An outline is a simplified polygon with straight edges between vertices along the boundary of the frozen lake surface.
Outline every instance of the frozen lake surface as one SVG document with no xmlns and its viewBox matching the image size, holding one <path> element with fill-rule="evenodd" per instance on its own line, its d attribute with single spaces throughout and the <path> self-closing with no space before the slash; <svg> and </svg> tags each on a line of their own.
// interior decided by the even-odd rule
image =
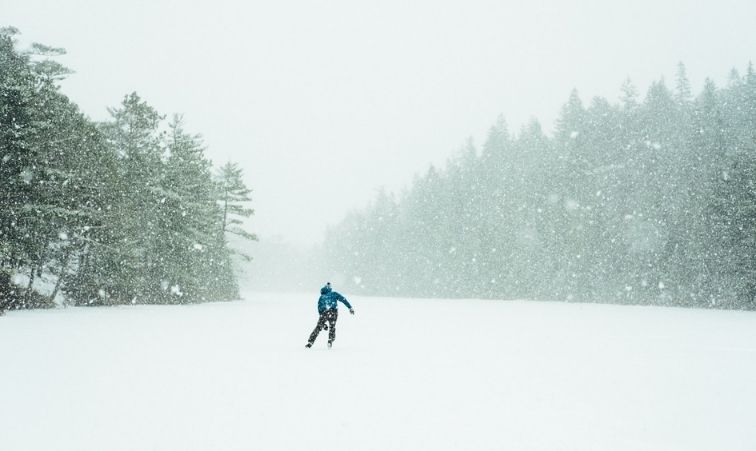
<svg viewBox="0 0 756 451">
<path fill-rule="evenodd" d="M 341 307 L 335 346 L 328 351 L 324 332 L 311 350 L 303 347 L 316 321 L 316 295 L 246 293 L 246 301 L 184 306 L 146 306 L 11 312 L 0 318 L 0 425 L 0 449 L 7 451 L 32 450 L 82 451 L 123 450 L 195 451 L 270 450 L 596 450 L 706 450 L 753 451 L 756 447 L 753 409 L 756 404 L 756 313 L 745 312 L 509 301 L 394 299 L 349 297 L 358 314 L 351 316 Z"/>
</svg>

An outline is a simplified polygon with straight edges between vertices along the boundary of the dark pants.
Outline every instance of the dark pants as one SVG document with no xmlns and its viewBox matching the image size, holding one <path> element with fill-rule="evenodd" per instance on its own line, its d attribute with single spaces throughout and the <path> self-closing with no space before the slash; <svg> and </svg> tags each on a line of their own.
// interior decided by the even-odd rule
<svg viewBox="0 0 756 451">
<path fill-rule="evenodd" d="M 309 343 L 314 343 L 320 331 L 326 326 L 326 322 L 328 322 L 329 329 L 329 342 L 333 342 L 335 339 L 335 326 L 337 319 L 338 314 L 338 310 L 334 309 L 329 309 L 320 314 L 320 315 L 316 326 L 309 338 Z"/>
</svg>

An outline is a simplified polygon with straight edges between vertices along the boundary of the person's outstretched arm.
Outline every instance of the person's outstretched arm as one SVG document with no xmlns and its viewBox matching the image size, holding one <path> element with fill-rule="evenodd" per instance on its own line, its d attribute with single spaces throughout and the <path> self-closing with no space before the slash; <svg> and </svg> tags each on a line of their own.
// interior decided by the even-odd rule
<svg viewBox="0 0 756 451">
<path fill-rule="evenodd" d="M 349 310 L 350 314 L 355 314 L 354 310 L 352 306 L 345 297 L 338 293 L 334 292 L 338 301 L 342 302 Z"/>
</svg>

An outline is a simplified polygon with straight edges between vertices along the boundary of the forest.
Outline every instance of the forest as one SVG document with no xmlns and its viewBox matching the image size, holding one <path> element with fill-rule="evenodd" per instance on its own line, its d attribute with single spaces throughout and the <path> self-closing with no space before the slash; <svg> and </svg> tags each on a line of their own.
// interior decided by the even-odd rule
<svg viewBox="0 0 756 451">
<path fill-rule="evenodd" d="M 481 147 L 470 141 L 442 167 L 431 166 L 398 194 L 382 189 L 367 207 L 354 211 L 327 231 L 320 253 L 307 259 L 324 267 L 308 267 L 311 272 L 343 280 L 343 288 L 351 293 L 371 295 L 572 301 L 745 309 L 756 310 L 756 73 L 750 63 L 743 75 L 733 68 L 725 87 L 707 79 L 700 91 L 695 93 L 681 62 L 670 88 L 664 79 L 652 83 L 643 97 L 630 79 L 621 84 L 618 102 L 597 96 L 585 104 L 576 90 L 569 95 L 550 134 L 535 120 L 512 133 L 502 115 L 493 125 Z M 38 44 L 20 50 L 17 30 L 9 26 L 0 33 L 0 310 L 53 306 L 58 298 L 66 305 L 96 305 L 198 302 L 239 298 L 239 285 L 232 260 L 251 258 L 230 242 L 258 239 L 243 226 L 253 212 L 240 165 L 231 162 L 215 169 L 200 136 L 185 130 L 180 114 L 167 119 L 134 92 L 126 95 L 103 122 L 92 121 L 61 91 L 60 82 L 72 72 L 55 60 L 64 50 Z M 293 283 L 309 274 L 285 274 Z"/>
<path fill-rule="evenodd" d="M 510 132 L 503 117 L 496 121 L 480 149 L 468 142 L 443 169 L 431 166 L 400 194 L 382 190 L 367 207 L 353 213 L 328 231 L 324 247 L 330 273 L 342 274 L 351 291 L 368 294 L 437 297 L 523 299 L 756 309 L 756 73 L 750 63 L 744 76 L 733 69 L 726 86 L 718 87 L 708 78 L 700 92 L 693 91 L 684 64 L 680 63 L 671 89 L 663 79 L 653 83 L 642 99 L 630 79 L 622 84 L 618 103 L 596 96 L 586 106 L 575 90 L 570 94 L 550 136 L 535 119 L 516 133 Z"/>
<path fill-rule="evenodd" d="M 120 105 L 109 109 L 110 119 L 101 123 L 90 120 L 60 90 L 59 82 L 72 72 L 54 60 L 64 50 L 38 44 L 22 50 L 17 47 L 17 30 L 8 26 L 0 31 L 0 310 L 54 306 L 60 294 L 64 305 L 175 304 L 239 298 L 238 283 L 231 263 L 235 253 L 229 245 L 229 237 L 257 238 L 243 228 L 243 219 L 254 213 L 249 206 L 250 190 L 244 184 L 241 168 L 232 162 L 216 170 L 206 157 L 202 138 L 184 129 L 181 116 L 175 115 L 169 121 L 135 93 L 127 94 Z"/>
</svg>

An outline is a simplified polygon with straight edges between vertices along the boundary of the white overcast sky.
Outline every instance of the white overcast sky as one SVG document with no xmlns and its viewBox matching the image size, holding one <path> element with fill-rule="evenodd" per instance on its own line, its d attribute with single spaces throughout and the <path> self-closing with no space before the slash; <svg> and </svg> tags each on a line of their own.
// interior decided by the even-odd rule
<svg viewBox="0 0 756 451">
<path fill-rule="evenodd" d="M 106 119 L 106 107 L 117 105 L 125 94 L 134 90 L 163 114 L 184 113 L 188 130 L 204 135 L 209 157 L 218 165 L 230 159 L 242 163 L 257 211 L 251 227 L 264 238 L 278 235 L 295 243 L 318 243 L 327 225 L 336 223 L 351 209 L 365 205 L 382 185 L 396 192 L 431 163 L 442 165 L 471 135 L 479 145 L 498 114 L 503 114 L 514 131 L 536 116 L 548 131 L 573 86 L 586 102 L 596 94 L 617 100 L 621 83 L 629 76 L 644 93 L 650 82 L 663 76 L 672 84 L 678 60 L 685 63 L 696 92 L 707 75 L 722 84 L 732 66 L 744 71 L 749 60 L 756 59 L 756 0 L 684 1 L 680 0 L 426 1 L 216 1 L 0 0 L 0 25 L 13 25 L 22 31 L 22 43 L 35 41 L 68 49 L 62 61 L 76 71 L 62 88 L 92 119 Z"/>
</svg>

